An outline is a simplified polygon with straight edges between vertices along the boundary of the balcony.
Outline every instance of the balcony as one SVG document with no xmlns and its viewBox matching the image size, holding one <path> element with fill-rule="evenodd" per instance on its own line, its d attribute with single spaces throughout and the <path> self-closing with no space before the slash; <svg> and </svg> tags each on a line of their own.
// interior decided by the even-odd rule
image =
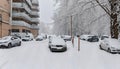
<svg viewBox="0 0 120 69">
<path fill-rule="evenodd" d="M 19 8 L 25 9 L 30 15 L 31 13 L 31 11 L 29 7 L 24 3 L 13 2 L 12 7 L 15 8 L 21 9 Z"/>
<path fill-rule="evenodd" d="M 32 2 L 30 0 L 26 0 L 26 2 L 30 5 L 28 6 L 32 7 Z"/>
<path fill-rule="evenodd" d="M 14 13 L 12 14 L 13 18 L 21 18 L 26 20 L 31 21 L 30 15 L 29 17 L 26 13 L 22 12 L 17 12 L 19 13 Z"/>
<path fill-rule="evenodd" d="M 39 6 L 39 4 L 38 0 L 33 0 L 32 3 L 34 5 Z"/>
<path fill-rule="evenodd" d="M 37 17 L 39 17 L 39 13 L 36 11 L 31 11 L 31 15 Z"/>
<path fill-rule="evenodd" d="M 12 5 L 13 8 L 24 8 L 23 3 L 13 2 Z"/>
<path fill-rule="evenodd" d="M 31 26 L 27 23 L 23 21 L 17 21 L 13 20 L 12 23 L 12 25 L 19 26 L 23 26 L 29 28 L 31 28 Z"/>
<path fill-rule="evenodd" d="M 37 18 L 31 18 L 31 22 L 35 23 L 39 23 L 39 19 Z"/>
<path fill-rule="evenodd" d="M 36 10 L 39 11 L 39 7 L 35 6 L 32 6 L 32 10 Z"/>
<path fill-rule="evenodd" d="M 39 26 L 37 25 L 31 25 L 31 29 L 34 29 L 39 30 Z"/>
</svg>

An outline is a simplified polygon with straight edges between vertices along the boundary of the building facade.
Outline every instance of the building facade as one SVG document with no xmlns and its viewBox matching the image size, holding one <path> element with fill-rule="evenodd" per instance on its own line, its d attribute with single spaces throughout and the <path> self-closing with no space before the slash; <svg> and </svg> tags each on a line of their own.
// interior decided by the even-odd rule
<svg viewBox="0 0 120 69">
<path fill-rule="evenodd" d="M 38 28 L 39 20 L 39 4 L 38 0 L 13 0 L 12 5 L 12 28 L 11 32 L 20 32 L 24 33 L 28 32 L 32 33 L 35 37 L 38 35 L 39 26 Z"/>
<path fill-rule="evenodd" d="M 10 3 L 11 5 L 10 0 L 0 0 L 0 38 L 6 36 L 10 34 L 11 25 L 10 22 Z"/>
</svg>

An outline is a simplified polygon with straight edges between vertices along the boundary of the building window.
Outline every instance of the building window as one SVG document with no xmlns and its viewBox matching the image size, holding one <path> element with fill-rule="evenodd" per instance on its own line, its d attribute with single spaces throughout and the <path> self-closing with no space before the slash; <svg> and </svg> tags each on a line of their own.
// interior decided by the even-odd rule
<svg viewBox="0 0 120 69">
<path fill-rule="evenodd" d="M 19 32 L 19 29 L 12 29 L 12 32 Z"/>
<path fill-rule="evenodd" d="M 23 29 L 22 32 L 25 33 L 30 33 L 30 30 Z"/>
</svg>

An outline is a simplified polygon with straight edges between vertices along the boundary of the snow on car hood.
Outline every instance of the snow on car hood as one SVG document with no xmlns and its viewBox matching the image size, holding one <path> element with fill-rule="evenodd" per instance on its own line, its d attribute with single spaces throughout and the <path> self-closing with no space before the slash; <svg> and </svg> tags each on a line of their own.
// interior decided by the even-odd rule
<svg viewBox="0 0 120 69">
<path fill-rule="evenodd" d="M 2 38 L 1 37 L 0 42 L 2 42 L 10 41 L 11 36 L 7 36 Z"/>
<path fill-rule="evenodd" d="M 55 45 L 66 45 L 65 41 L 63 39 L 57 38 L 53 38 L 52 41 L 52 43 L 50 44 Z"/>
<path fill-rule="evenodd" d="M 108 43 L 111 47 L 119 48 L 120 50 L 120 42 L 116 39 L 107 39 Z"/>
<path fill-rule="evenodd" d="M 2 40 L 1 38 L 0 43 L 3 42 L 10 41 L 8 40 Z"/>
</svg>

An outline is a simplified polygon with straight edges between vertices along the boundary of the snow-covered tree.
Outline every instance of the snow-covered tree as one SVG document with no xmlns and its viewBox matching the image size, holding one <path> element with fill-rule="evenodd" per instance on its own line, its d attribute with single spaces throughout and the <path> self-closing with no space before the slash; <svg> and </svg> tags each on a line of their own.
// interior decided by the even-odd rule
<svg viewBox="0 0 120 69">
<path fill-rule="evenodd" d="M 79 34 L 80 35 L 85 34 L 89 34 L 102 35 L 107 34 L 109 35 L 110 20 L 108 15 L 105 12 L 99 5 L 95 0 L 94 1 L 92 0 L 57 0 L 57 3 L 60 3 L 60 5 L 58 9 L 56 11 L 54 15 L 54 33 L 59 34 L 69 34 L 70 36 L 71 32 L 71 21 L 72 23 L 72 34 L 75 35 Z M 104 1 L 100 3 L 105 3 Z"/>
<path fill-rule="evenodd" d="M 101 4 L 101 0 L 96 0 L 96 1 L 103 10 L 104 8 L 104 10 L 109 16 L 111 21 L 110 22 L 110 27 L 111 37 L 114 38 L 118 39 L 119 32 L 118 34 L 118 32 L 119 24 L 117 18 L 118 20 L 118 16 L 120 11 L 119 9 L 120 5 L 119 6 L 120 2 L 119 0 L 105 0 L 109 2 L 106 2 L 109 4 Z"/>
</svg>

